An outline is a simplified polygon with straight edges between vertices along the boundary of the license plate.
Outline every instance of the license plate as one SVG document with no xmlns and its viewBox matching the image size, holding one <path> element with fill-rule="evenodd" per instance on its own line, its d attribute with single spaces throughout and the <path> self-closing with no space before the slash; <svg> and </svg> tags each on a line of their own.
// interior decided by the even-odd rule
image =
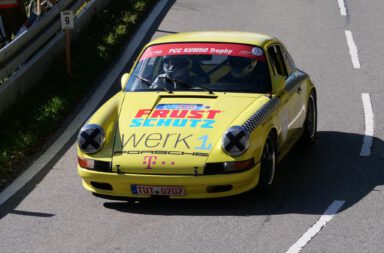
<svg viewBox="0 0 384 253">
<path fill-rule="evenodd" d="M 131 189 L 133 194 L 142 195 L 151 195 L 172 196 L 180 196 L 185 195 L 185 192 L 184 187 L 180 186 L 158 186 L 138 185 L 131 185 Z"/>
</svg>

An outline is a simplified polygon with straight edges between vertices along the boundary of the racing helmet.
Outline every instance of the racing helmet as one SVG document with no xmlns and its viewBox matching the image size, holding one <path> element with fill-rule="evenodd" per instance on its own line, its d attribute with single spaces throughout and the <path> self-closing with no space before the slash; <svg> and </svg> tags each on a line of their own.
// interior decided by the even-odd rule
<svg viewBox="0 0 384 253">
<path fill-rule="evenodd" d="M 249 75 L 255 68 L 257 64 L 257 60 L 255 59 L 243 57 L 231 56 L 228 59 L 231 74 L 236 78 L 243 78 Z"/>
<path fill-rule="evenodd" d="M 183 80 L 189 73 L 189 66 L 191 63 L 190 59 L 187 56 L 183 55 L 168 55 L 163 57 L 163 69 L 165 73 L 170 79 L 175 80 Z"/>
</svg>

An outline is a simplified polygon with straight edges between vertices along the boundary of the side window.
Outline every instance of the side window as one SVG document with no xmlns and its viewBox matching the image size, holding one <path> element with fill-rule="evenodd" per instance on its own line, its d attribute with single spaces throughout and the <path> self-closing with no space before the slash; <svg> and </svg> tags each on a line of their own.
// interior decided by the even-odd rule
<svg viewBox="0 0 384 253">
<path fill-rule="evenodd" d="M 268 52 L 270 56 L 272 63 L 273 66 L 277 72 L 277 74 L 288 77 L 287 69 L 285 64 L 284 59 L 280 46 L 276 45 L 275 45 L 268 47 Z"/>
<path fill-rule="evenodd" d="M 294 62 L 292 58 L 286 49 L 282 47 L 282 52 L 285 64 L 287 69 L 288 75 L 291 75 L 294 70 L 295 70 L 295 66 Z"/>
</svg>

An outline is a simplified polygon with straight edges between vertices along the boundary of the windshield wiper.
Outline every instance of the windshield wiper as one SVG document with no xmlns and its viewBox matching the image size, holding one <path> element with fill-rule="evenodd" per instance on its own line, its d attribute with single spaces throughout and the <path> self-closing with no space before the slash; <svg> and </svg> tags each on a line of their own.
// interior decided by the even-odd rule
<svg viewBox="0 0 384 253">
<path fill-rule="evenodd" d="M 209 94 L 214 94 L 212 90 L 212 89 L 206 87 L 201 85 L 191 85 L 188 83 L 182 80 L 174 79 L 172 79 L 167 76 L 165 76 L 165 80 L 166 79 L 171 82 L 175 84 L 179 83 L 180 84 L 192 89 L 193 88 L 199 88 L 203 90 L 205 90 L 209 92 Z"/>
<path fill-rule="evenodd" d="M 209 92 L 209 94 L 214 94 L 212 89 L 201 85 L 195 85 L 190 88 L 199 88 L 203 90 L 205 90 Z"/>
<path fill-rule="evenodd" d="M 153 85 L 152 84 L 152 82 L 147 79 L 144 78 L 134 73 L 132 73 L 133 75 L 143 82 L 149 86 Z"/>
</svg>

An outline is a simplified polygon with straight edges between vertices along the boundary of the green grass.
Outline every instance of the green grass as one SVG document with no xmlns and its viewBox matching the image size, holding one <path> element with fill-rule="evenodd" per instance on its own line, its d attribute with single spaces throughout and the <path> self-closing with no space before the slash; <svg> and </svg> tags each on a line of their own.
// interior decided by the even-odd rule
<svg viewBox="0 0 384 253">
<path fill-rule="evenodd" d="M 103 11 L 95 15 L 86 31 L 82 33 L 80 39 L 73 45 L 72 60 L 72 68 L 73 78 L 67 77 L 65 66 L 64 55 L 54 62 L 44 79 L 37 84 L 22 98 L 18 104 L 0 116 L 0 130 L 2 134 L 0 138 L 0 189 L 20 172 L 21 168 L 27 163 L 29 157 L 37 152 L 59 127 L 65 117 L 69 115 L 76 105 L 95 83 L 99 77 L 123 48 L 123 46 L 140 21 L 154 4 L 156 0 L 137 0 L 127 1 L 112 0 L 111 4 Z"/>
</svg>

